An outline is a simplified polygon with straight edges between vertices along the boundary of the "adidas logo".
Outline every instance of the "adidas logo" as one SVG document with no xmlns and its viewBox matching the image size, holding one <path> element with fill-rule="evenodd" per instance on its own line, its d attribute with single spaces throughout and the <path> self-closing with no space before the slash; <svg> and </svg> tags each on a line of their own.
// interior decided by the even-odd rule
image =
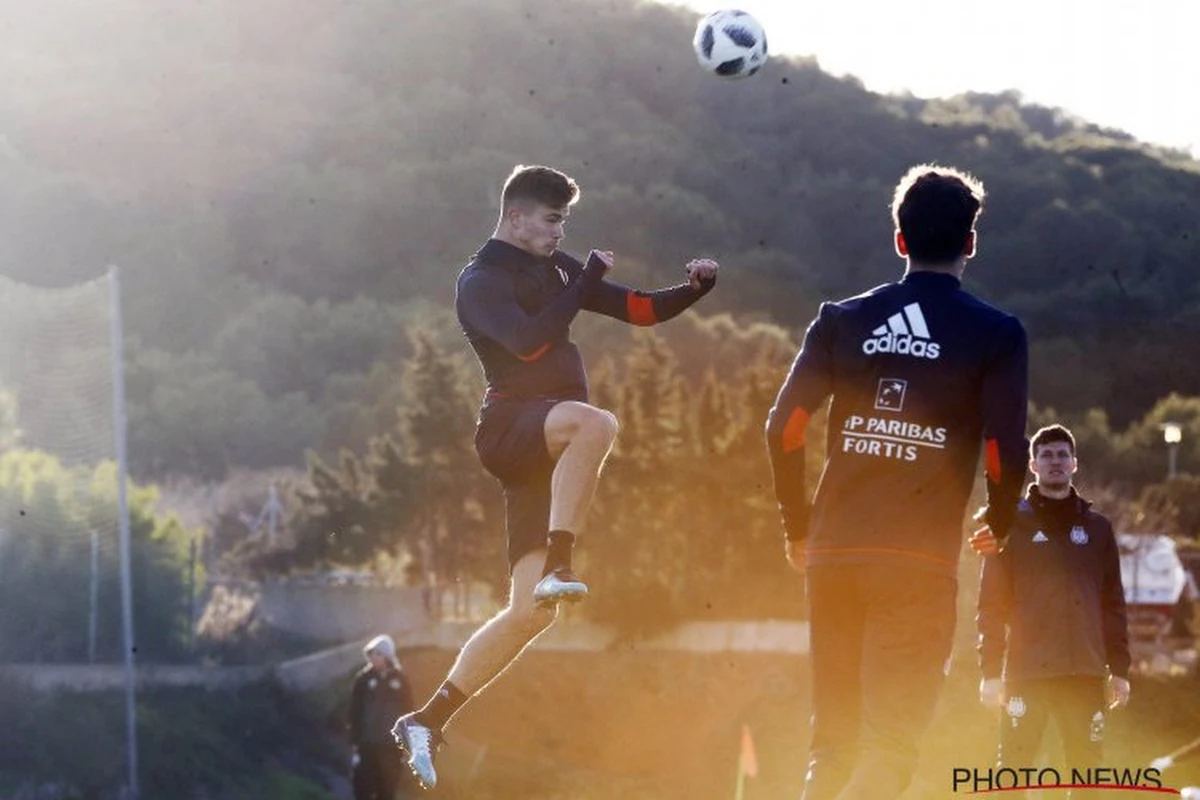
<svg viewBox="0 0 1200 800">
<path fill-rule="evenodd" d="M 1032 538 L 1032 542 L 1037 543 L 1043 543 L 1048 542 L 1048 537 L 1039 529 Z"/>
<path fill-rule="evenodd" d="M 940 354 L 940 345 L 932 340 L 923 314 L 918 303 L 910 303 L 898 312 L 889 317 L 887 322 L 872 331 L 872 337 L 864 341 L 862 351 L 869 356 L 878 353 L 892 353 L 936 360 Z"/>
</svg>

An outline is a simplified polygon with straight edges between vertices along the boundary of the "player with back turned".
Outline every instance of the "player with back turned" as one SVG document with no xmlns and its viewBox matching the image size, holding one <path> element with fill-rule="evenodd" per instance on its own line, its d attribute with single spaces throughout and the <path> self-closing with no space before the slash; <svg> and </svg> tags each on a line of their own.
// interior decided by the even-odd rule
<svg viewBox="0 0 1200 800">
<path fill-rule="evenodd" d="M 1011 523 L 1024 478 L 1027 389 L 1027 341 L 1020 321 L 965 292 L 960 285 L 966 261 L 974 255 L 984 187 L 973 177 L 949 168 L 922 164 L 909 170 L 893 192 L 894 248 L 908 265 L 902 279 L 840 301 L 823 303 L 768 417 L 767 438 L 776 495 L 782 512 L 788 561 L 805 572 L 811 637 L 813 728 L 804 800 L 895 798 L 908 786 L 918 757 L 918 742 L 933 715 L 950 654 L 956 614 L 957 572 L 965 511 L 983 449 L 988 497 L 987 522 L 1001 537 Z M 810 507 L 805 476 L 805 438 L 808 421 L 829 400 L 826 464 Z"/>
</svg>

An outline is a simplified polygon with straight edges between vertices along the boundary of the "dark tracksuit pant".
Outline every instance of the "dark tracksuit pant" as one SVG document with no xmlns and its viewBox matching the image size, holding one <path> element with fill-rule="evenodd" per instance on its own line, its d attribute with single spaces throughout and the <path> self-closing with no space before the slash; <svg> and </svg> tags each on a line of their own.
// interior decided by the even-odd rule
<svg viewBox="0 0 1200 800">
<path fill-rule="evenodd" d="M 359 746 L 359 762 L 353 770 L 352 783 L 355 800 L 403 800 L 415 796 L 409 774 L 403 756 L 393 743 L 370 743 Z"/>
<path fill-rule="evenodd" d="M 917 762 L 919 742 L 935 711 L 951 650 L 956 617 L 957 579 L 940 573 L 898 568 L 892 564 L 826 564 L 807 568 L 807 576 L 813 687 L 812 747 L 803 800 L 890 800 L 899 796 L 909 784 Z"/>
<path fill-rule="evenodd" d="M 1061 737 L 1064 761 L 1058 765 L 1063 782 L 1072 783 L 1072 769 L 1084 775 L 1086 770 L 1100 765 L 1105 721 L 1104 694 L 1104 678 L 1097 676 L 1065 676 L 1014 681 L 1007 687 L 1008 700 L 1000 721 L 998 768 L 1007 767 L 1018 769 L 1040 765 L 1039 751 L 1048 723 L 1052 720 Z M 1031 793 L 1023 793 L 1027 796 L 1039 796 Z"/>
</svg>

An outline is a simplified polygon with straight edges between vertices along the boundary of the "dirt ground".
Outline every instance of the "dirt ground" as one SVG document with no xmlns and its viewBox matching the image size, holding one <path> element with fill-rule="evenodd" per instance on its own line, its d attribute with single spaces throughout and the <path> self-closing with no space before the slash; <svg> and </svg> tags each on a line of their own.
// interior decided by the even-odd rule
<svg viewBox="0 0 1200 800">
<path fill-rule="evenodd" d="M 651 652 L 625 647 L 602 653 L 539 652 L 536 647 L 456 718 L 438 762 L 442 783 L 428 797 L 482 800 L 727 800 L 734 796 L 742 724 L 751 727 L 759 774 L 746 782 L 744 800 L 796 800 L 801 790 L 808 736 L 808 663 L 805 657 L 739 653 L 708 655 Z M 986 768 L 993 757 L 997 720 L 975 702 L 977 675 L 972 653 L 958 655 L 935 720 L 926 738 L 917 779 L 904 800 L 966 796 L 953 790 L 953 768 Z M 1200 734 L 1200 702 L 1195 681 L 1184 682 L 1142 681 L 1135 684 L 1135 702 L 1110 722 L 1106 763 L 1140 767 Z M 426 649 L 402 654 L 420 696 L 434 690 L 453 660 L 454 653 Z M 1200 768 L 1185 764 L 1162 777 L 1166 786 L 1200 782 Z M 1106 791 L 1105 799 L 1146 794 Z"/>
</svg>

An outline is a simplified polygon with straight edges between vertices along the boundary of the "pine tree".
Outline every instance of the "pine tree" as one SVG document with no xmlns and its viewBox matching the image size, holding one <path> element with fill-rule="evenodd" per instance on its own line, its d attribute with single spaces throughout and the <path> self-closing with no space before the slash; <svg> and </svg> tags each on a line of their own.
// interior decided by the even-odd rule
<svg viewBox="0 0 1200 800">
<path fill-rule="evenodd" d="M 470 383 L 461 362 L 440 350 L 431 339 L 418 331 L 413 334 L 414 354 L 406 365 L 401 385 L 405 403 L 401 413 L 401 428 L 407 456 L 416 467 L 416 492 L 420 499 L 415 518 L 415 551 L 440 603 L 439 587 L 454 586 L 454 615 L 467 615 L 466 598 L 470 579 L 490 569 L 495 583 L 494 558 L 501 538 L 502 517 L 495 513 L 494 490 L 489 491 L 473 447 L 475 408 L 466 391 Z"/>
</svg>

